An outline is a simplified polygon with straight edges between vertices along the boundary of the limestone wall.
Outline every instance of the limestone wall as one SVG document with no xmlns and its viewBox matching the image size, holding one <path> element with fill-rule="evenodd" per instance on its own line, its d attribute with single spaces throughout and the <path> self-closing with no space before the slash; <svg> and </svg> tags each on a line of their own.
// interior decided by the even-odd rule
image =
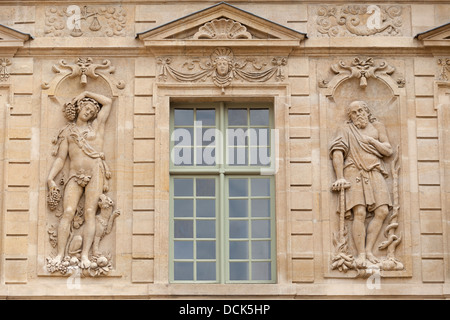
<svg viewBox="0 0 450 320">
<path fill-rule="evenodd" d="M 120 1 L 75 2 L 68 12 L 68 1 L 2 1 L 0 12 L 0 180 L 2 193 L 0 197 L 0 297 L 116 297 L 120 298 L 237 296 L 291 298 L 367 298 L 404 297 L 447 298 L 449 273 L 450 147 L 450 51 L 450 5 L 447 0 L 425 4 L 421 1 L 380 1 L 373 4 L 374 15 L 367 14 L 367 2 L 344 5 L 340 1 L 260 2 L 236 2 L 218 4 L 208 1 L 186 2 Z M 276 265 L 276 284 L 198 284 L 169 282 L 170 140 L 170 107 L 172 102 L 213 101 L 249 101 L 271 102 L 274 110 L 274 127 L 278 130 L 279 166 L 275 175 Z M 375 270 L 352 267 L 346 273 L 331 265 L 337 249 L 332 237 L 339 232 L 338 194 L 330 189 L 336 178 L 329 152 L 330 143 L 346 119 L 345 108 L 353 100 L 365 100 L 385 127 L 395 154 L 386 158 L 388 169 L 399 167 L 399 176 L 396 182 L 390 170 L 387 183 L 391 191 L 397 185 L 398 218 L 392 221 L 388 215 L 376 242 L 377 246 L 393 234 L 399 241 L 393 252 L 399 264 Z M 57 251 L 57 230 L 63 215 L 62 202 L 51 210 L 48 200 L 48 176 L 55 159 L 51 152 L 65 143 L 57 139 L 68 122 L 63 113 L 64 105 L 85 90 L 112 99 L 111 111 L 105 125 L 103 154 L 94 156 L 103 175 L 107 170 L 101 165 L 103 157 L 110 168 L 109 191 L 104 193 L 113 201 L 112 209 L 121 211 L 110 231 L 99 241 L 102 255 L 91 259 L 95 266 L 83 271 L 76 262 L 67 261 L 65 268 L 50 263 Z M 246 61 L 247 78 L 231 77 L 220 86 L 211 76 L 195 79 L 191 75 L 200 71 L 199 62 L 210 62 L 215 49 L 230 48 L 235 63 Z M 200 28 L 211 20 L 225 18 L 245 27 L 251 37 L 196 39 Z M 54 179 L 60 190 L 87 171 L 71 175 L 67 164 Z M 380 12 L 378 29 L 366 26 Z M 374 253 L 380 258 L 386 255 L 386 249 L 376 249 Z M 85 224 L 81 207 L 76 215 Z M 274 76 L 263 77 L 262 72 L 271 70 Z M 72 227 L 71 238 L 82 232 Z"/>
</svg>

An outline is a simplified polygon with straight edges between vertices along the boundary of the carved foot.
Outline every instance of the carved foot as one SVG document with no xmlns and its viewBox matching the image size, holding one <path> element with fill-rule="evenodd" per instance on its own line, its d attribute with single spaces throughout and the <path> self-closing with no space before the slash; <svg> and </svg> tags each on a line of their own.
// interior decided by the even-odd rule
<svg viewBox="0 0 450 320">
<path fill-rule="evenodd" d="M 86 269 L 90 267 L 91 262 L 88 258 L 87 256 L 82 256 L 81 259 L 81 267 L 82 269 Z"/>
<path fill-rule="evenodd" d="M 376 264 L 380 262 L 381 261 L 372 254 L 374 253 L 368 252 L 366 254 L 367 260 L 369 260 L 372 264 Z"/>
<path fill-rule="evenodd" d="M 367 267 L 366 262 L 366 255 L 364 254 L 360 254 L 355 260 L 356 267 L 359 269 L 361 268 L 365 268 Z"/>
</svg>

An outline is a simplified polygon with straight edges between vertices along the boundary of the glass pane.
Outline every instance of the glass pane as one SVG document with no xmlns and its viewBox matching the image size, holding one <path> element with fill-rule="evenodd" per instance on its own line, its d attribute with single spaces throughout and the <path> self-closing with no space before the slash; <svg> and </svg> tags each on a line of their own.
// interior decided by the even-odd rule
<svg viewBox="0 0 450 320">
<path fill-rule="evenodd" d="M 193 128 L 175 128 L 172 134 L 171 138 L 174 143 L 174 146 L 179 147 L 193 146 L 194 138 L 194 132 Z"/>
<path fill-rule="evenodd" d="M 197 280 L 201 280 L 205 281 L 209 280 L 210 281 L 216 280 L 216 263 L 214 262 L 197 262 Z"/>
<path fill-rule="evenodd" d="M 249 130 L 250 144 L 252 146 L 269 146 L 270 144 L 270 130 L 268 129 L 262 128 L 264 129 L 258 128 L 250 128 Z"/>
<path fill-rule="evenodd" d="M 249 280 L 249 273 L 248 262 L 230 262 L 230 280 Z"/>
<path fill-rule="evenodd" d="M 247 146 L 248 144 L 248 132 L 247 128 L 230 128 L 232 129 L 227 129 L 227 145 L 231 147 L 232 145 L 233 147 L 240 146 Z"/>
<path fill-rule="evenodd" d="M 196 223 L 196 236 L 199 238 L 215 238 L 215 220 L 197 220 Z"/>
<path fill-rule="evenodd" d="M 246 241 L 230 241 L 229 246 L 229 258 L 232 259 L 248 259 L 249 257 L 249 253 L 248 242 Z"/>
<path fill-rule="evenodd" d="M 271 257 L 271 241 L 252 241 L 252 259 L 270 259 Z"/>
<path fill-rule="evenodd" d="M 252 238 L 270 238 L 270 220 L 253 220 L 252 223 Z"/>
<path fill-rule="evenodd" d="M 175 262 L 174 265 L 174 280 L 185 280 L 185 281 L 189 280 L 193 280 L 193 262 Z"/>
<path fill-rule="evenodd" d="M 230 199 L 229 202 L 229 216 L 232 217 L 248 217 L 248 200 L 246 199 Z"/>
<path fill-rule="evenodd" d="M 232 238 L 248 238 L 248 221 L 246 220 L 230 220 L 229 223 L 229 237 Z"/>
<path fill-rule="evenodd" d="M 249 149 L 250 155 L 250 165 L 266 166 L 270 166 L 271 162 L 271 159 L 270 148 L 266 147 L 252 147 Z"/>
<path fill-rule="evenodd" d="M 235 147 L 233 148 L 228 148 L 228 160 L 227 158 L 228 163 L 227 164 L 231 166 L 244 166 L 248 165 L 248 149 L 244 147 Z"/>
<path fill-rule="evenodd" d="M 251 195 L 254 196 L 270 196 L 270 179 L 253 178 L 255 179 L 251 179 Z"/>
<path fill-rule="evenodd" d="M 178 179 L 178 178 L 173 180 L 174 182 L 174 195 L 175 197 L 180 196 L 193 196 L 193 179 Z"/>
<path fill-rule="evenodd" d="M 178 147 L 174 147 L 172 151 L 172 160 L 174 165 L 177 166 L 192 166 L 194 162 L 194 155 L 193 148 L 189 147 L 184 147 L 180 148 Z"/>
<path fill-rule="evenodd" d="M 193 200 L 191 199 L 174 199 L 174 217 L 193 217 Z"/>
<path fill-rule="evenodd" d="M 216 151 L 215 147 L 208 147 L 204 148 L 196 148 L 196 164 L 200 166 L 212 166 L 216 165 Z"/>
<path fill-rule="evenodd" d="M 174 112 L 174 125 L 177 126 L 192 126 L 194 123 L 194 111 L 191 109 L 175 109 Z"/>
<path fill-rule="evenodd" d="M 252 280 L 271 280 L 271 263 L 269 262 L 253 262 L 252 265 Z"/>
<path fill-rule="evenodd" d="M 197 245 L 196 258 L 199 259 L 215 259 L 216 257 L 216 245 L 215 241 L 197 241 Z"/>
<path fill-rule="evenodd" d="M 200 121 L 202 122 L 202 126 L 214 126 L 215 124 L 215 111 L 213 108 L 212 110 L 206 109 L 201 109 L 203 110 L 197 109 L 196 113 L 196 121 Z"/>
<path fill-rule="evenodd" d="M 177 259 L 193 259 L 193 241 L 175 241 L 174 244 L 174 258 Z"/>
<path fill-rule="evenodd" d="M 228 124 L 231 126 L 238 126 L 247 125 L 247 109 L 228 109 Z"/>
<path fill-rule="evenodd" d="M 270 215 L 270 199 L 252 199 L 251 204 L 251 213 L 252 217 L 269 217 Z"/>
<path fill-rule="evenodd" d="M 174 237 L 177 238 L 192 238 L 193 236 L 193 221 L 191 220 L 175 220 L 174 223 Z"/>
<path fill-rule="evenodd" d="M 196 179 L 196 196 L 198 197 L 202 196 L 213 197 L 215 196 L 215 179 Z"/>
<path fill-rule="evenodd" d="M 210 146 L 215 146 L 216 142 L 215 143 L 216 137 L 216 130 L 212 128 L 207 129 L 203 128 L 201 132 L 201 136 L 199 135 L 200 131 L 201 130 L 197 130 L 197 135 L 198 133 L 197 140 L 197 145 Z"/>
<path fill-rule="evenodd" d="M 215 200 L 213 199 L 197 199 L 196 202 L 196 216 L 199 217 L 215 217 Z"/>
<path fill-rule="evenodd" d="M 247 197 L 248 195 L 248 180 L 246 179 L 229 179 L 229 196 L 232 197 Z"/>
<path fill-rule="evenodd" d="M 269 124 L 269 110 L 267 109 L 251 109 L 250 112 L 250 125 L 253 126 L 268 126 Z"/>
</svg>

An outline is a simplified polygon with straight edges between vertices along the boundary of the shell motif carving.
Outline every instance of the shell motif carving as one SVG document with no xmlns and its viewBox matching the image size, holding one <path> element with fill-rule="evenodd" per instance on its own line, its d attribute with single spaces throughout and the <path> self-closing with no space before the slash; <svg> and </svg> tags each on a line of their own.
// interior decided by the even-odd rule
<svg viewBox="0 0 450 320">
<path fill-rule="evenodd" d="M 193 39 L 252 39 L 252 35 L 247 31 L 246 27 L 239 23 L 230 19 L 220 18 L 222 19 L 215 19 L 207 23 L 200 27 L 198 32 L 194 35 Z"/>
</svg>

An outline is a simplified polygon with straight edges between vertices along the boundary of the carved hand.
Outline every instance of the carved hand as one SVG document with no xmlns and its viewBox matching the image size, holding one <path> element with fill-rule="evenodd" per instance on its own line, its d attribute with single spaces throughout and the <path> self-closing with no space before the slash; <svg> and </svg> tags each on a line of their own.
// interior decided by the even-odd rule
<svg viewBox="0 0 450 320">
<path fill-rule="evenodd" d="M 342 178 L 335 181 L 332 186 L 332 190 L 335 191 L 342 191 L 340 190 L 345 189 L 350 188 L 351 184 L 346 179 Z"/>
<path fill-rule="evenodd" d="M 57 186 L 57 185 L 54 180 L 50 180 L 47 182 L 48 184 L 49 191 L 53 191 L 57 189 L 58 189 Z"/>
</svg>

